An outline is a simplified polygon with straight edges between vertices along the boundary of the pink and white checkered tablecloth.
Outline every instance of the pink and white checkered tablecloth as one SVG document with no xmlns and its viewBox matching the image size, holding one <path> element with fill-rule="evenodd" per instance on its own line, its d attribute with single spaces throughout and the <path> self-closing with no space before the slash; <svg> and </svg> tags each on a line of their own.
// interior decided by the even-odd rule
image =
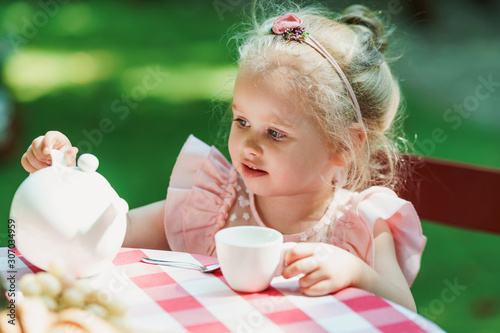
<svg viewBox="0 0 500 333">
<path fill-rule="evenodd" d="M 438 326 L 417 314 L 389 301 L 380 298 L 360 289 L 349 288 L 333 295 L 318 297 L 308 297 L 300 295 L 297 279 L 275 278 L 269 289 L 263 292 L 248 294 L 236 292 L 230 288 L 219 270 L 212 274 L 200 273 L 199 270 L 147 264 L 140 261 L 140 257 L 147 256 L 153 258 L 200 263 L 206 266 L 217 262 L 217 258 L 177 252 L 123 248 L 103 272 L 91 278 L 92 287 L 104 289 L 113 294 L 128 305 L 127 319 L 138 332 L 249 332 L 398 332 L 443 332 Z M 18 254 L 14 270 L 7 265 L 7 248 L 2 248 L 0 256 L 0 266 L 1 274 L 7 277 L 8 271 L 15 271 L 17 282 L 23 274 L 40 271 Z"/>
</svg>

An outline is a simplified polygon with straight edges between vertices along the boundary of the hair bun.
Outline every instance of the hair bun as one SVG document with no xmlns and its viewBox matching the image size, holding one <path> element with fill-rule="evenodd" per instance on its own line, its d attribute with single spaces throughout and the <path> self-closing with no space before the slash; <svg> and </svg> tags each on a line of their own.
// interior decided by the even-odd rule
<svg viewBox="0 0 500 333">
<path fill-rule="evenodd" d="M 338 22 L 350 25 L 357 25 L 367 27 L 371 32 L 371 36 L 374 44 L 379 51 L 379 52 L 384 53 L 388 46 L 388 34 L 385 29 L 383 21 L 377 16 L 382 13 L 379 11 L 375 12 L 362 5 L 351 5 L 344 10 L 338 18 Z"/>
</svg>

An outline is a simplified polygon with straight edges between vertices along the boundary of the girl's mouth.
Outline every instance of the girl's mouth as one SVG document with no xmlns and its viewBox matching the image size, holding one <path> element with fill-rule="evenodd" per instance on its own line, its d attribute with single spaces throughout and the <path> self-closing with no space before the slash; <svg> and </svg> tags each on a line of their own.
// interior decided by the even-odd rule
<svg viewBox="0 0 500 333">
<path fill-rule="evenodd" d="M 253 165 L 250 165 L 250 163 L 246 163 L 242 162 L 241 164 L 242 166 L 242 170 L 243 176 L 249 178 L 253 178 L 263 176 L 269 174 L 266 171 L 259 169 Z"/>
</svg>

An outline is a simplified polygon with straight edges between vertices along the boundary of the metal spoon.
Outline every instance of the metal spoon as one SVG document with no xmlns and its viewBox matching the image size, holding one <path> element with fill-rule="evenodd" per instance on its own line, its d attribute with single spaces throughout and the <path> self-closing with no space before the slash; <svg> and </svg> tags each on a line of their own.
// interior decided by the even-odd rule
<svg viewBox="0 0 500 333">
<path fill-rule="evenodd" d="M 195 267 L 204 273 L 209 273 L 214 271 L 220 268 L 219 264 L 210 265 L 205 267 L 206 266 L 199 265 L 194 263 L 186 262 L 175 261 L 165 260 L 154 259 L 150 258 L 142 257 L 141 260 L 146 263 L 162 265 L 178 267 L 183 267 L 188 266 Z"/>
</svg>

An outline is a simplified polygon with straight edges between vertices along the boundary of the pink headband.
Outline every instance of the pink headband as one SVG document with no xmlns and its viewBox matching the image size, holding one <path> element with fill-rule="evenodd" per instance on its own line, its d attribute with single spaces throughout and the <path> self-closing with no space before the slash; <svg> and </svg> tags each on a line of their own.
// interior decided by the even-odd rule
<svg viewBox="0 0 500 333">
<path fill-rule="evenodd" d="M 329 53 L 325 50 L 323 46 L 312 37 L 305 29 L 301 27 L 302 21 L 295 13 L 288 13 L 275 19 L 272 29 L 272 33 L 279 35 L 282 35 L 285 40 L 290 41 L 292 40 L 307 44 L 313 48 L 325 58 L 334 68 L 340 77 L 348 91 L 349 94 L 357 113 L 358 122 L 364 129 L 361 112 L 357 99 L 351 86 L 345 75 L 338 64 Z"/>
</svg>

